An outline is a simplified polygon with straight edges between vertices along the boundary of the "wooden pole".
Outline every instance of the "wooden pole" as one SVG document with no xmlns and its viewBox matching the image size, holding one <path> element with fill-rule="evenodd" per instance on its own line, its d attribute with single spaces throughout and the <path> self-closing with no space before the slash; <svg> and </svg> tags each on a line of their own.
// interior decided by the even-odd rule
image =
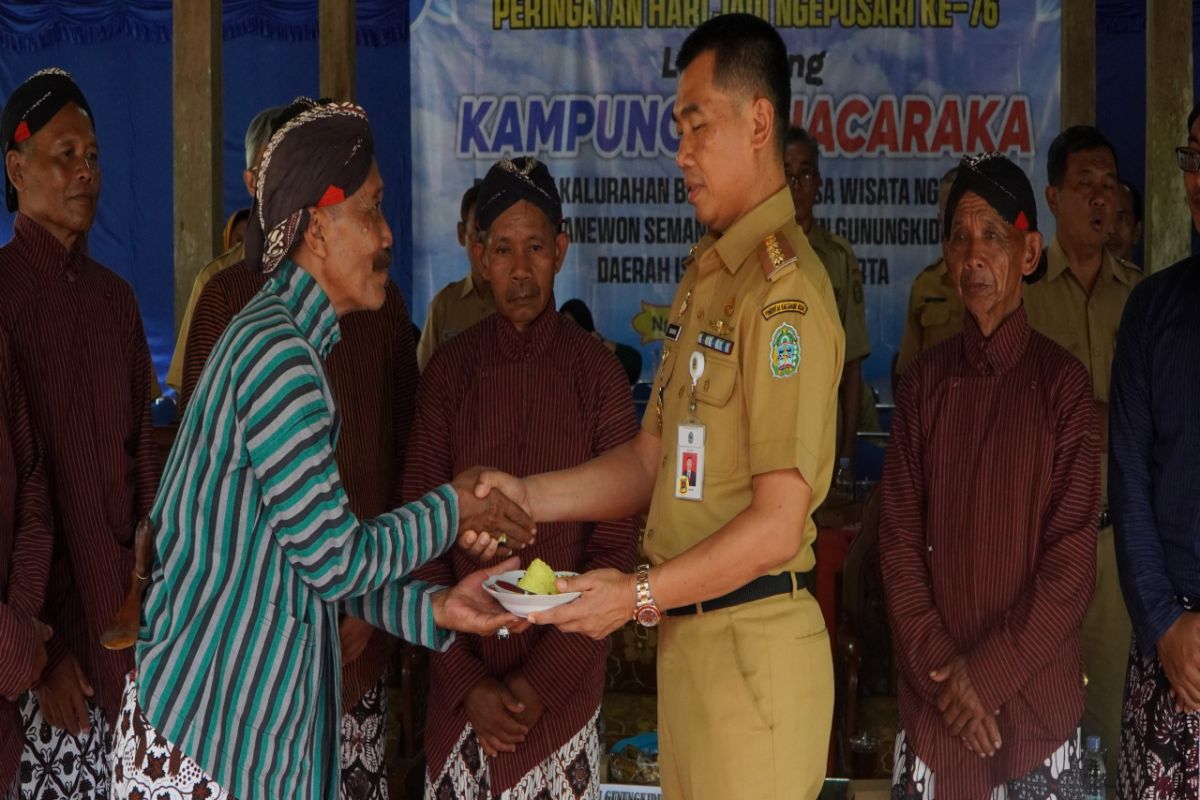
<svg viewBox="0 0 1200 800">
<path fill-rule="evenodd" d="M 355 0 L 319 0 L 319 78 L 321 95 L 332 99 L 353 101 L 355 97 L 356 35 Z"/>
<path fill-rule="evenodd" d="M 222 226 L 222 187 L 221 0 L 173 0 L 173 47 L 174 211 L 175 324 L 177 332 L 196 274 L 218 253 Z"/>
<path fill-rule="evenodd" d="M 1061 15 L 1060 124 L 1063 129 L 1073 125 L 1095 123 L 1096 113 L 1096 10 L 1094 0 L 1062 0 Z"/>
<path fill-rule="evenodd" d="M 1177 162 L 1173 150 L 1187 142 L 1187 119 L 1193 104 L 1192 75 L 1193 12 L 1191 0 L 1155 0 L 1147 3 L 1146 144 L 1145 228 L 1144 257 L 1146 271 L 1161 270 L 1190 254 L 1192 223 Z"/>
</svg>

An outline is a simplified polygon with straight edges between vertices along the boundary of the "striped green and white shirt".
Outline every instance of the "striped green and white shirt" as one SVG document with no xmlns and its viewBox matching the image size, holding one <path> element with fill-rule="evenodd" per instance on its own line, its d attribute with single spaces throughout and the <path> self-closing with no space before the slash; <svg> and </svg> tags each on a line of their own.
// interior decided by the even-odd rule
<svg viewBox="0 0 1200 800">
<path fill-rule="evenodd" d="M 350 513 L 333 455 L 339 420 L 322 362 L 339 337 L 337 318 L 327 297 L 310 275 L 289 260 L 231 323 L 213 351 L 185 415 L 152 510 L 157 556 L 145 602 L 137 656 L 139 698 L 150 724 L 192 758 L 225 789 L 242 800 L 338 797 L 340 650 L 337 628 L 338 606 L 412 642 L 442 650 L 452 637 L 434 626 L 430 596 L 441 587 L 407 579 L 408 572 L 451 548 L 459 520 L 455 491 L 444 484 L 420 500 L 372 520 L 359 520 Z"/>
</svg>

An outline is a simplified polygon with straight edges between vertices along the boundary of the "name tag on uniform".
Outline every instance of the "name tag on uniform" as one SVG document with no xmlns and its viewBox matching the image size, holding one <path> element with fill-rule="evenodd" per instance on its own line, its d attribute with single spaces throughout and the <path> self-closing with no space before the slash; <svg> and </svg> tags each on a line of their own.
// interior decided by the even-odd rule
<svg viewBox="0 0 1200 800">
<path fill-rule="evenodd" d="M 675 490 L 675 498 L 698 501 L 702 499 L 705 457 L 705 425 L 693 422 L 678 425 L 678 429 Z"/>
</svg>

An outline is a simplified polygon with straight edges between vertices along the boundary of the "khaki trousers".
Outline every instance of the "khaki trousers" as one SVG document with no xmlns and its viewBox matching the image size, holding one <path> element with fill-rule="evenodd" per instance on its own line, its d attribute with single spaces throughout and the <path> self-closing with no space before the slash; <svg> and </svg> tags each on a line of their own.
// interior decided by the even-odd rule
<svg viewBox="0 0 1200 800">
<path fill-rule="evenodd" d="M 823 784 L 832 719 L 834 690 L 830 643 L 817 602 L 804 588 L 786 594 L 704 614 L 663 618 L 658 647 L 659 737 L 663 797 L 667 800 L 805 800 L 817 797 Z"/>
<path fill-rule="evenodd" d="M 1094 594 L 1084 620 L 1081 632 L 1081 651 L 1084 669 L 1088 679 L 1085 689 L 1085 710 L 1081 726 L 1085 735 L 1099 735 L 1107 753 L 1108 778 L 1110 783 L 1116 780 L 1120 737 L 1122 708 L 1127 664 L 1117 654 L 1128 651 L 1132 637 L 1131 624 L 1119 584 L 1112 526 L 1099 530 L 1097 540 L 1097 568 Z"/>
</svg>

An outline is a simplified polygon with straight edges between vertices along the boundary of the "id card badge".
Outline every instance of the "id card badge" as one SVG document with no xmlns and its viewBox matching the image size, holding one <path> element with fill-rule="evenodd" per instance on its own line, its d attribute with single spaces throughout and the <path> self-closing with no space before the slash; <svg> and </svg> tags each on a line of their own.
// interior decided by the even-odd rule
<svg viewBox="0 0 1200 800">
<path fill-rule="evenodd" d="M 696 385 L 704 369 L 704 355 L 698 352 L 692 354 L 689 364 L 689 371 L 692 382 L 689 406 L 690 415 L 688 421 L 678 426 L 675 480 L 675 498 L 698 501 L 703 499 L 706 427 L 695 418 L 696 404 Z"/>
</svg>

